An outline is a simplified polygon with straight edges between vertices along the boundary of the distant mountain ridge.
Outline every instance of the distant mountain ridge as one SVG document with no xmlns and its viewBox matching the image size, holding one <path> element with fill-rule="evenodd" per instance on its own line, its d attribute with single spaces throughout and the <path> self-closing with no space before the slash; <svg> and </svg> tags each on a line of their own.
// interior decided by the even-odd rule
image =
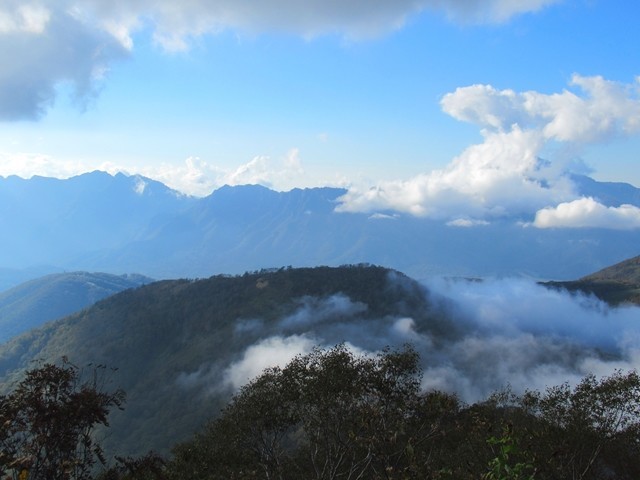
<svg viewBox="0 0 640 480">
<path fill-rule="evenodd" d="M 190 206 L 194 200 L 166 187 L 162 183 L 140 176 L 127 176 L 120 173 L 113 176 L 105 172 L 96 171 L 64 180 L 35 176 L 27 180 L 14 176 L 0 179 L 0 229 L 3 233 L 1 245 L 3 251 L 0 258 L 2 266 L 20 268 L 41 264 L 58 266 L 64 269 L 68 269 L 70 259 L 90 250 L 113 249 L 136 238 L 142 226 L 147 226 L 151 219 L 173 214 Z"/>
<path fill-rule="evenodd" d="M 585 276 L 580 280 L 587 281 L 616 281 L 631 284 L 640 285 L 640 256 L 636 256 L 636 257 L 628 259 L 589 275 Z"/>
<path fill-rule="evenodd" d="M 549 285 L 564 288 L 570 291 L 580 291 L 592 294 L 605 301 L 613 305 L 628 304 L 633 304 L 640 305 L 640 256 L 636 256 L 613 265 L 574 281 L 556 282 L 549 282 Z"/>
<path fill-rule="evenodd" d="M 0 293 L 0 343 L 14 336 L 40 326 L 49 321 L 64 317 L 91 305 L 98 301 L 121 291 L 150 283 L 152 279 L 139 275 L 115 275 L 100 273 L 78 272 L 72 272 L 49 275 L 26 282 L 16 287 Z"/>
<path fill-rule="evenodd" d="M 27 180 L 12 177 L 0 179 L 0 267 L 22 269 L 48 266 L 53 269 L 100 271 L 115 273 L 135 271 L 155 278 L 206 277 L 221 273 L 235 274 L 275 266 L 290 265 L 298 267 L 368 262 L 388 266 L 418 278 L 434 275 L 485 276 L 521 275 L 538 279 L 574 279 L 637 254 L 640 235 L 638 230 L 574 229 L 541 229 L 524 227 L 513 219 L 467 228 L 409 215 L 374 215 L 335 212 L 345 190 L 337 188 L 312 188 L 278 192 L 256 185 L 221 187 L 202 199 L 184 196 L 158 182 L 140 176 L 112 175 L 102 172 L 93 172 L 66 180 L 37 177 Z M 608 206 L 630 203 L 640 206 L 640 190 L 628 184 L 597 182 L 587 177 L 573 176 L 573 181 L 583 194 L 596 197 Z"/>
</svg>

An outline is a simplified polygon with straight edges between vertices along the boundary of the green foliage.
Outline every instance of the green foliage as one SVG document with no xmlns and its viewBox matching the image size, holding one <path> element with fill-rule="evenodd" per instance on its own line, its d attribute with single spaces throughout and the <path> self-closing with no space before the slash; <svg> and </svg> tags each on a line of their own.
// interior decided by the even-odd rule
<svg viewBox="0 0 640 480">
<path fill-rule="evenodd" d="M 385 351 L 376 358 L 356 356 L 342 345 L 328 351 L 318 350 L 295 359 L 287 367 L 269 369 L 242 389 L 218 417 L 193 439 L 178 446 L 165 471 L 169 479 L 332 479 L 345 478 L 378 479 L 535 480 L 571 479 L 575 480 L 640 479 L 640 466 L 637 461 L 640 445 L 640 378 L 636 372 L 618 373 L 599 380 L 589 375 L 573 388 L 566 384 L 540 392 L 528 392 L 522 396 L 500 391 L 482 403 L 464 406 L 453 396 L 440 392 L 421 393 L 417 355 L 413 350 Z"/>
<path fill-rule="evenodd" d="M 521 452 L 512 435 L 512 427 L 509 425 L 504 428 L 502 436 L 497 438 L 493 436 L 488 439 L 487 443 L 493 447 L 497 448 L 496 457 L 489 462 L 489 471 L 482 476 L 483 480 L 534 480 L 534 474 L 530 473 L 533 469 L 532 464 L 519 461 L 514 461 L 514 457 L 521 454 Z"/>
<path fill-rule="evenodd" d="M 418 358 L 414 350 L 386 351 L 377 357 L 357 357 L 342 345 L 327 351 L 317 349 L 307 355 L 297 357 L 283 369 L 272 368 L 241 389 L 220 417 L 192 441 L 179 446 L 170 465 L 171 478 L 229 479 L 234 478 L 306 478 L 313 479 L 362 478 L 405 478 L 413 467 L 415 447 L 429 437 L 434 417 L 418 415 L 419 408 L 425 406 L 420 402 Z"/>
<path fill-rule="evenodd" d="M 342 344 L 328 350 L 314 349 L 310 354 L 297 357 L 283 368 L 270 368 L 241 389 L 219 415 L 189 441 L 176 445 L 172 459 L 151 453 L 138 457 L 118 457 L 115 464 L 98 475 L 97 480 L 337 479 L 524 480 L 637 480 L 640 476 L 640 376 L 634 371 L 598 379 L 590 374 L 574 387 L 565 384 L 519 396 L 505 390 L 473 405 L 462 405 L 455 396 L 441 392 L 420 392 L 421 376 L 418 356 L 412 348 L 385 350 L 376 356 L 357 355 Z M 106 461 L 92 434 L 95 425 L 106 425 L 109 409 L 122 405 L 123 392 L 105 393 L 100 367 L 87 383 L 77 368 L 67 362 L 60 366 L 45 364 L 30 371 L 11 393 L 0 398 L 0 478 L 45 480 L 92 479 L 97 465 Z"/>
<path fill-rule="evenodd" d="M 107 416 L 111 407 L 120 407 L 124 400 L 124 393 L 119 390 L 108 392 L 103 390 L 99 370 L 95 368 L 93 378 L 89 381 L 82 381 L 78 368 L 65 361 L 62 365 L 46 364 L 27 372 L 25 377 L 10 394 L 0 397 L 0 475 L 22 480 L 73 480 L 90 479 L 95 462 L 105 462 L 100 445 L 95 443 L 92 435 L 95 425 L 108 425 Z"/>
</svg>

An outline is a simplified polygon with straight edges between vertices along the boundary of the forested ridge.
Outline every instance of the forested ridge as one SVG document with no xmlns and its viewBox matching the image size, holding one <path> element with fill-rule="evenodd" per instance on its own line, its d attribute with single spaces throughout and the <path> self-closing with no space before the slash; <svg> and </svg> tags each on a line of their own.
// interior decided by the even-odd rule
<svg viewBox="0 0 640 480">
<path fill-rule="evenodd" d="M 330 310 L 324 313 L 326 323 L 345 321 L 360 322 L 392 316 L 411 316 L 432 328 L 446 331 L 444 320 L 431 312 L 422 287 L 408 277 L 381 267 L 361 265 L 336 268 L 280 269 L 258 271 L 239 276 L 217 276 L 200 280 L 183 279 L 161 281 L 125 291 L 97 303 L 92 307 L 24 334 L 0 345 L 0 377 L 5 390 L 19 381 L 35 360 L 55 363 L 67 355 L 77 365 L 100 364 L 118 367 L 111 380 L 126 391 L 129 400 L 127 410 L 112 417 L 112 429 L 105 443 L 106 450 L 123 454 L 138 454 L 150 449 L 167 452 L 174 439 L 184 439 L 199 426 L 203 418 L 220 409 L 230 396 L 229 387 L 211 390 L 223 382 L 223 374 L 228 365 L 240 359 L 244 350 L 263 335 L 284 330 L 279 320 L 318 303 L 320 309 L 335 295 L 346 302 L 348 311 Z M 259 325 L 259 331 L 243 327 L 254 324 Z M 293 334 L 304 327 L 288 327 Z M 185 398 L 189 398 L 190 408 L 184 409 Z M 198 382 L 188 382 L 196 376 Z"/>
<path fill-rule="evenodd" d="M 467 403 L 452 393 L 425 387 L 425 353 L 432 362 L 440 352 L 447 352 L 447 342 L 474 337 L 473 327 L 456 320 L 446 298 L 433 298 L 424 286 L 397 272 L 369 264 L 334 268 L 281 268 L 199 280 L 167 280 L 124 291 L 70 317 L 51 323 L 0 345 L 2 452 L 0 464 L 10 479 L 45 479 L 32 464 L 43 459 L 29 452 L 59 452 L 59 446 L 40 448 L 42 421 L 50 435 L 68 425 L 66 449 L 53 468 L 64 478 L 138 479 L 227 478 L 304 478 L 581 479 L 640 478 L 637 462 L 640 439 L 640 381 L 635 371 L 618 371 L 606 378 L 586 376 L 581 381 L 515 395 L 507 389 Z M 229 371 L 247 362 L 248 352 L 277 340 L 285 351 L 289 340 L 311 342 L 322 329 L 324 342 L 310 353 L 266 370 L 241 370 L 244 388 L 229 382 Z M 343 342 L 347 332 L 356 332 L 366 348 L 356 348 Z M 429 345 L 413 346 L 381 342 L 414 338 Z M 87 420 L 79 425 L 63 420 L 73 412 L 74 418 Z M 90 408 L 81 407 L 83 399 L 92 401 Z M 60 381 L 56 387 L 36 382 Z M 562 354 L 576 355 L 575 348 Z"/>
</svg>

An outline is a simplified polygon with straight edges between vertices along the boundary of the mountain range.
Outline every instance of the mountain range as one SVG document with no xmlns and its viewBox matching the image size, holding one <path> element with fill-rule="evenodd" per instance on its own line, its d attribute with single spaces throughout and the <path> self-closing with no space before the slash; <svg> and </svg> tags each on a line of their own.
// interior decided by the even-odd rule
<svg viewBox="0 0 640 480">
<path fill-rule="evenodd" d="M 277 192 L 258 185 L 223 186 L 204 198 L 187 197 L 158 182 L 140 176 L 112 175 L 96 171 L 65 180 L 37 177 L 26 180 L 16 177 L 0 178 L 0 228 L 3 232 L 0 244 L 0 288 L 7 288 L 44 273 L 83 270 L 117 274 L 136 272 L 155 278 L 205 278 L 215 274 L 234 274 L 271 267 L 351 264 L 365 262 L 388 266 L 416 278 L 442 274 L 464 276 L 524 276 L 538 279 L 571 280 L 638 254 L 640 231 L 587 228 L 541 229 L 523 226 L 523 219 L 510 219 L 470 227 L 456 226 L 439 221 L 390 212 L 377 212 L 372 214 L 336 212 L 340 197 L 347 191 L 337 188 L 296 189 L 286 192 Z M 608 206 L 618 206 L 625 203 L 640 206 L 640 189 L 621 183 L 597 182 L 588 177 L 574 176 L 572 180 L 581 194 L 595 197 Z"/>
</svg>

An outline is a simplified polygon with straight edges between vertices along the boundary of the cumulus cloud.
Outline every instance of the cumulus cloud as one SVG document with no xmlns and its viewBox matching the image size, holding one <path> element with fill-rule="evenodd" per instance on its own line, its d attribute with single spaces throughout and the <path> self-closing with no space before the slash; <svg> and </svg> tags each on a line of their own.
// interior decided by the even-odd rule
<svg viewBox="0 0 640 480">
<path fill-rule="evenodd" d="M 570 85 L 576 89 L 554 94 L 545 94 L 531 91 L 519 93 L 512 90 L 499 90 L 489 85 L 476 85 L 460 88 L 444 96 L 441 103 L 444 112 L 459 120 L 479 125 L 484 139 L 483 143 L 470 146 L 443 169 L 420 175 L 408 180 L 384 182 L 368 190 L 351 189 L 341 200 L 339 211 L 356 212 L 396 211 L 445 220 L 455 225 L 480 225 L 493 219 L 509 217 L 532 218 L 537 211 L 549 206 L 579 200 L 579 195 L 569 175 L 575 163 L 570 159 L 554 157 L 552 146 L 566 144 L 578 149 L 586 145 L 640 134 L 640 79 L 629 85 L 598 78 L 573 75 Z"/>
<path fill-rule="evenodd" d="M 569 85 L 577 88 L 582 94 L 566 90 L 561 93 L 548 95 L 533 91 L 518 93 L 511 90 L 498 90 L 488 85 L 476 85 L 459 88 L 454 92 L 444 96 L 441 102 L 443 110 L 454 118 L 488 128 L 501 131 L 509 131 L 516 125 L 521 128 L 538 130 L 545 140 L 554 140 L 568 142 L 591 143 L 634 134 L 640 132 L 640 79 L 636 79 L 635 84 L 623 84 L 607 80 L 599 76 L 587 77 L 574 74 Z"/>
<path fill-rule="evenodd" d="M 640 208 L 627 204 L 616 207 L 608 207 L 589 197 L 559 204 L 555 207 L 549 207 L 539 210 L 536 214 L 533 224 L 539 228 L 551 228 L 558 227 L 581 228 L 589 227 L 628 230 L 640 228 Z"/>
<path fill-rule="evenodd" d="M 539 132 L 525 131 L 516 126 L 510 132 L 484 132 L 485 143 L 469 147 L 444 169 L 421 175 L 405 181 L 390 181 L 364 191 L 353 188 L 341 198 L 337 211 L 351 212 L 399 211 L 415 215 L 451 221 L 464 217 L 471 223 L 482 225 L 483 221 L 515 215 L 524 215 L 555 202 L 575 198 L 574 186 L 568 177 L 557 173 L 553 165 L 542 161 L 537 155 L 542 146 Z"/>
<path fill-rule="evenodd" d="M 96 80 L 102 78 L 113 62 L 128 56 L 134 48 L 134 32 L 150 31 L 157 43 L 167 50 L 186 50 L 192 38 L 229 29 L 248 32 L 281 31 L 309 37 L 334 33 L 351 38 L 362 38 L 376 36 L 402 27 L 408 17 L 426 9 L 446 12 L 451 18 L 478 21 L 503 21 L 517 14 L 536 10 L 559 0 L 531 0 L 527 1 L 493 0 L 488 2 L 451 0 L 399 0 L 392 2 L 384 0 L 351 0 L 342 2 L 275 0 L 253 0 L 241 2 L 226 0 L 193 0 L 180 2 L 160 0 L 4 0 L 0 8 L 0 62 L 3 67 L 0 77 L 0 120 L 37 119 L 52 105 L 61 84 L 71 85 L 79 102 L 86 102 L 98 89 Z"/>
</svg>

